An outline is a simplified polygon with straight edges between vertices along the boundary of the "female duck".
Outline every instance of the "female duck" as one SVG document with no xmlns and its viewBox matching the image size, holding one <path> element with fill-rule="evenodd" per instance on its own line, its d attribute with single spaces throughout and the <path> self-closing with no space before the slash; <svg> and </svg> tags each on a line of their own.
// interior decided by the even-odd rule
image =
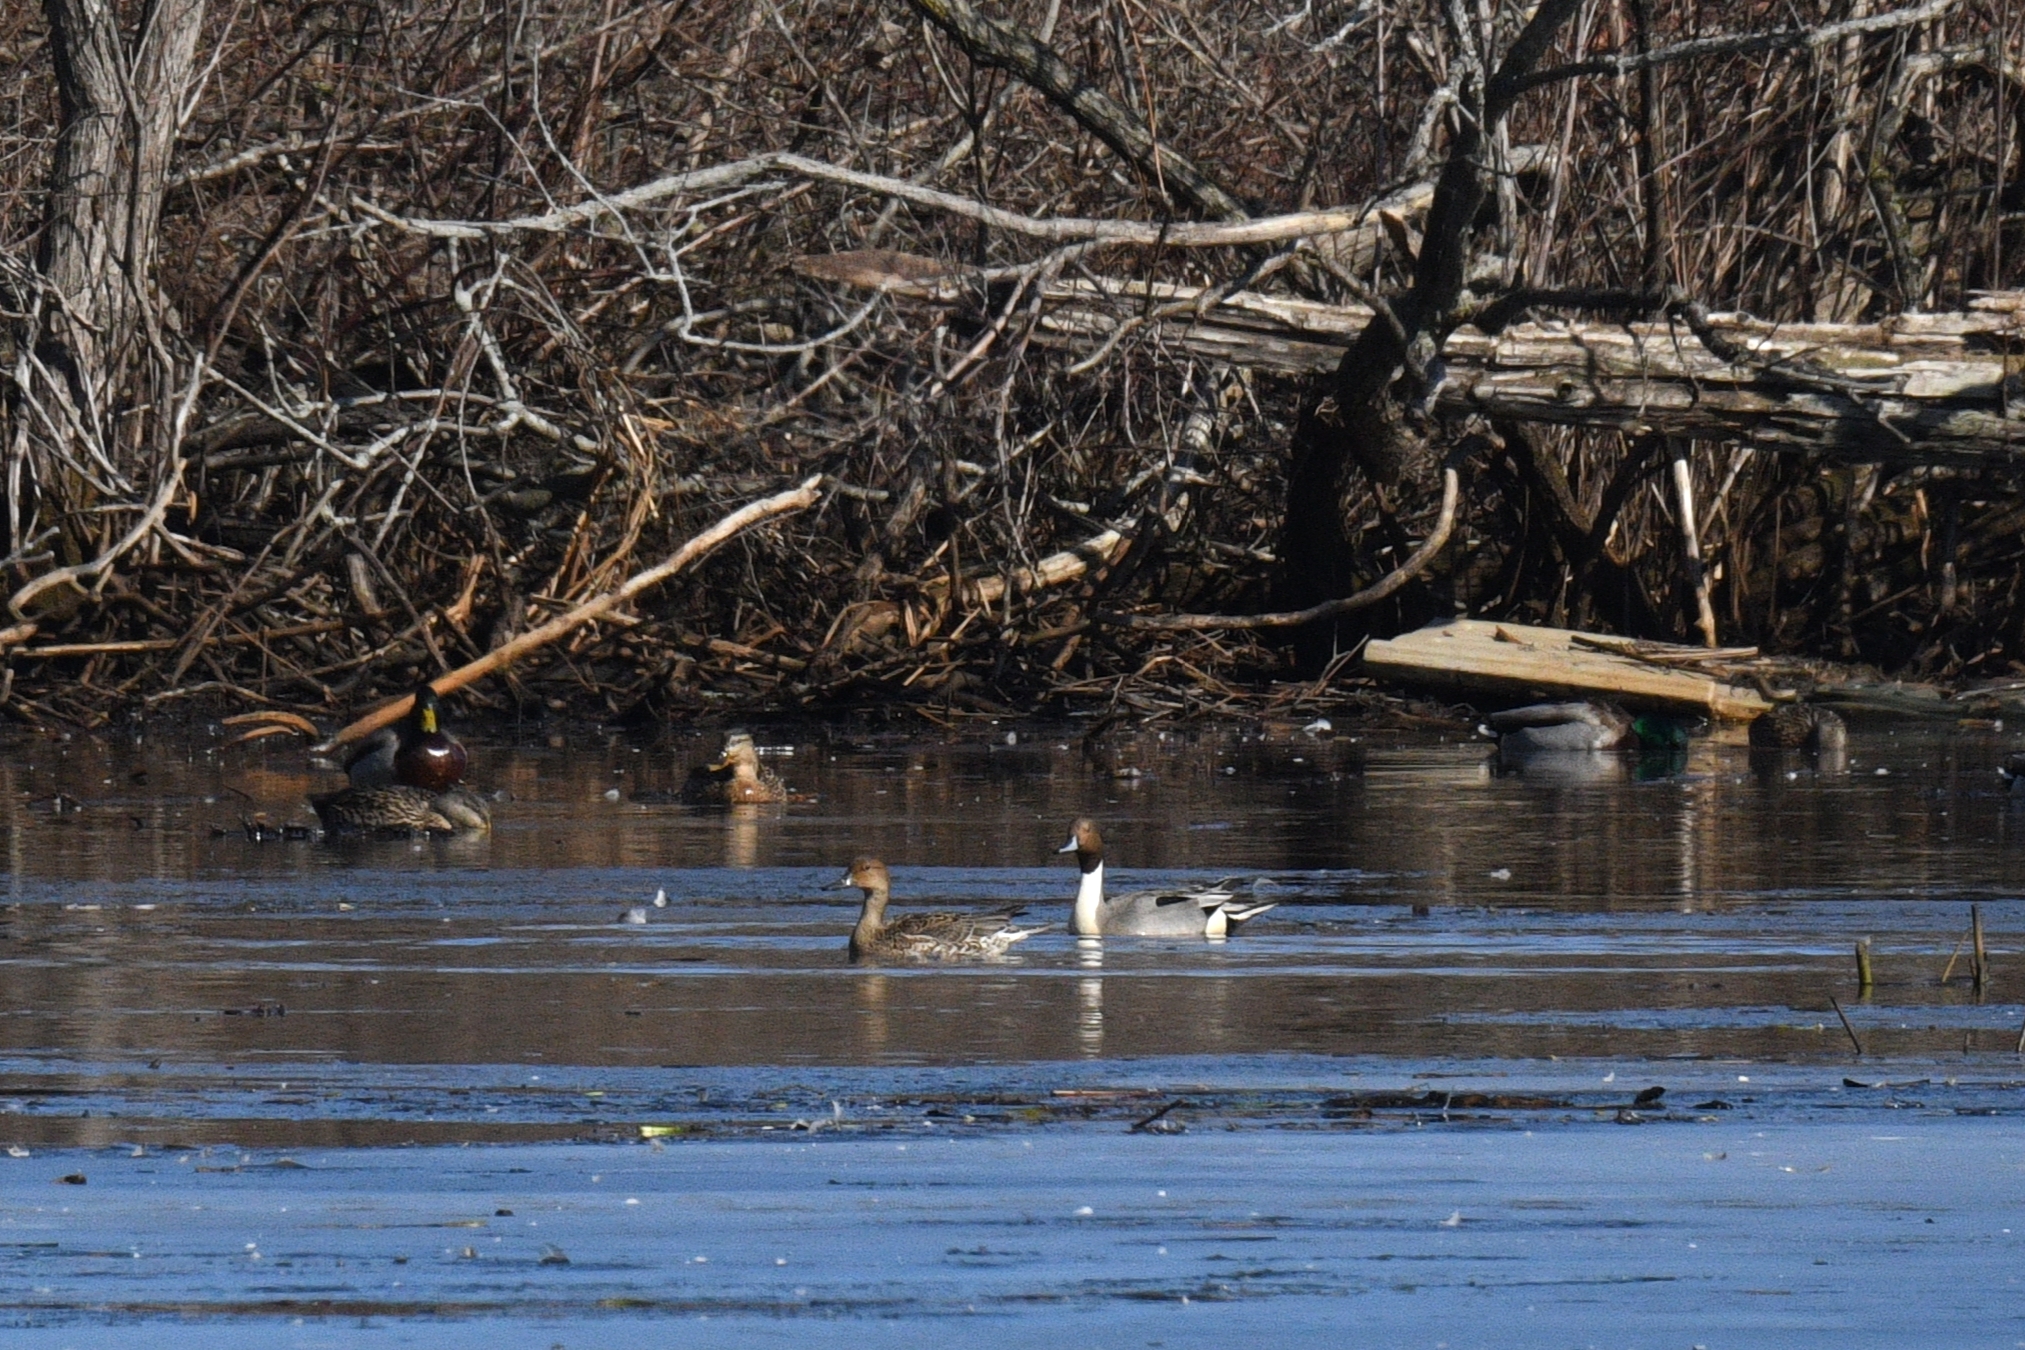
<svg viewBox="0 0 2025 1350">
<path fill-rule="evenodd" d="M 1187 891 L 1144 890 L 1106 898 L 1103 881 L 1103 841 L 1094 822 L 1086 818 L 1075 821 L 1069 841 L 1057 852 L 1076 854 L 1081 877 L 1072 915 L 1072 930 L 1082 936 L 1119 935 L 1223 938 L 1236 931 L 1241 924 L 1275 907 L 1273 903 L 1239 904 L 1233 891 L 1216 888 Z"/>
<path fill-rule="evenodd" d="M 851 961 L 889 960 L 942 961 L 998 957 L 1011 945 L 1044 930 L 1046 926 L 1024 929 L 1013 927 L 1010 921 L 1018 910 L 989 913 L 911 913 L 886 921 L 885 911 L 890 899 L 890 876 L 886 863 L 865 855 L 855 859 L 844 877 L 822 889 L 832 890 L 856 887 L 864 893 L 864 904 L 848 944 Z"/>
<path fill-rule="evenodd" d="M 1814 704 L 1786 703 L 1777 705 L 1752 721 L 1747 735 L 1752 749 L 1773 749 L 1841 752 L 1847 747 L 1847 726 L 1845 720 L 1831 709 Z"/>
<path fill-rule="evenodd" d="M 731 805 L 780 803 L 792 800 L 792 795 L 779 777 L 761 765 L 753 738 L 747 732 L 735 731 L 728 734 L 723 753 L 717 762 L 693 769 L 681 793 L 682 800 L 689 803 Z"/>
<path fill-rule="evenodd" d="M 449 834 L 463 831 L 484 832 L 490 828 L 489 808 L 477 794 L 459 785 L 439 793 L 408 785 L 396 784 L 382 787 L 348 788 L 337 792 L 310 796 L 310 802 L 327 834 L 403 837 L 418 833 Z"/>
</svg>

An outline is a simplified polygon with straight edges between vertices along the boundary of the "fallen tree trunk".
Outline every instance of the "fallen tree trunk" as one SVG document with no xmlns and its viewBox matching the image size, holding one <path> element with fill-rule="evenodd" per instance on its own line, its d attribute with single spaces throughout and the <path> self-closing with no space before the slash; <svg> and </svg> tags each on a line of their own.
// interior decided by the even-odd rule
<svg viewBox="0 0 2025 1350">
<path fill-rule="evenodd" d="M 1845 462 L 1892 462 L 1977 468 L 2025 461 L 2025 382 L 2005 367 L 2025 346 L 2025 293 L 1982 295 L 1963 313 L 1900 315 L 1870 324 L 1777 324 L 1741 314 L 1708 315 L 1707 329 L 1735 360 L 1716 354 L 1684 322 L 1514 324 L 1494 336 L 1466 327 L 1451 336 L 1440 355 L 1446 369 L 1435 400 L 1439 412 L 1747 443 L 1771 451 L 1820 453 Z M 1329 373 L 1372 317 L 1370 309 L 1247 292 L 1222 295 L 1199 288 L 1105 279 L 1044 283 L 1037 342 L 1071 350 L 1096 350 L 1128 338 L 1255 370 L 1303 376 Z M 857 254 L 803 261 L 807 274 L 947 305 L 965 291 L 962 272 L 918 258 Z"/>
</svg>

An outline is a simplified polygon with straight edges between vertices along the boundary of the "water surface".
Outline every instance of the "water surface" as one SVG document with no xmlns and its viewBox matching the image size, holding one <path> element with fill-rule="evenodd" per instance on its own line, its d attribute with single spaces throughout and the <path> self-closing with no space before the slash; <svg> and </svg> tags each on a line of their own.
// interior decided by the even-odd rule
<svg viewBox="0 0 2025 1350">
<path fill-rule="evenodd" d="M 14 1320 L 68 1342 L 127 1317 L 305 1319 L 304 1345 L 343 1318 L 536 1322 L 597 1343 L 653 1343 L 672 1319 L 730 1318 L 741 1340 L 805 1339 L 837 1318 L 881 1317 L 881 1341 L 926 1341 L 941 1318 L 989 1314 L 1006 1334 L 1146 1339 L 1326 1326 L 1346 1311 L 1413 1344 L 1463 1297 L 1531 1332 L 1450 1343 L 1544 1343 L 1705 1323 L 1745 1337 L 1892 1323 L 1891 1280 L 1984 1260 L 2005 1289 L 2025 1146 L 2019 1119 L 2024 812 L 1992 772 L 2012 741 L 1998 728 L 1862 728 L 1839 766 L 1698 742 L 1680 772 L 1648 782 L 1616 759 L 1496 774 L 1481 741 L 1287 728 L 1141 734 L 1086 748 L 1073 727 L 981 726 L 926 740 L 759 727 L 770 764 L 813 801 L 780 808 L 694 809 L 666 798 L 713 741 L 589 735 L 475 746 L 473 780 L 499 794 L 491 836 L 436 842 L 252 841 L 242 821 L 310 822 L 303 795 L 330 785 L 294 744 L 15 737 L 0 764 L 7 865 L 0 919 L 0 1144 L 0 1262 L 38 1291 Z M 1079 941 L 1063 931 L 1076 869 L 1054 852 L 1079 814 L 1102 823 L 1114 888 L 1237 878 L 1279 906 L 1229 942 Z M 893 864 L 897 905 L 1021 905 L 1049 930 L 994 964 L 872 969 L 843 959 L 856 896 L 819 889 L 865 851 Z M 1767 1291 L 1749 1253 L 1825 1244 L 1840 1255 Z M 2018 1340 L 2017 1302 L 1957 1309 L 1967 1343 Z M 1961 946 L 1973 904 L 1982 916 L 1991 978 L 1978 990 Z M 904 1272 L 881 1270 L 852 1234 L 891 1187 L 875 1226 Z M 1858 989 L 1852 945 L 1869 938 L 1878 982 Z M 1941 1218 L 1912 1245 L 1893 1237 L 1906 1214 Z M 1818 1164 L 1836 1183 L 1779 1188 Z M 1172 1323 L 1183 1298 L 1216 1321 Z M 1686 1257 L 1695 1231 L 1725 1255 Z M 1301 1248 L 1239 1249 L 1240 1234 Z"/>
</svg>

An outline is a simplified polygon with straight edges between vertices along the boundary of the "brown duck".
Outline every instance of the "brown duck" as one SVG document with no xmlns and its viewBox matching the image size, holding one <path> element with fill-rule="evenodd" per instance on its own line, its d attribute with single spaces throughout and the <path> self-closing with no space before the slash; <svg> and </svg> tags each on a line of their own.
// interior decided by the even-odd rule
<svg viewBox="0 0 2025 1350">
<path fill-rule="evenodd" d="M 397 784 L 383 787 L 353 788 L 312 796 L 309 800 L 327 834 L 387 837 L 486 831 L 490 826 L 489 809 L 481 797 L 459 785 L 439 793 L 408 785 Z"/>
<path fill-rule="evenodd" d="M 1786 703 L 1777 705 L 1751 722 L 1748 733 L 1749 744 L 1755 749 L 1770 749 L 1824 751 L 1843 751 L 1847 744 L 1847 725 L 1843 718 L 1831 709 L 1817 705 L 1802 703 Z"/>
<path fill-rule="evenodd" d="M 888 921 L 884 916 L 890 897 L 890 875 L 886 863 L 866 855 L 855 859 L 846 875 L 823 889 L 857 888 L 863 892 L 864 904 L 848 943 L 851 961 L 905 960 L 914 961 L 946 961 L 998 957 L 1013 944 L 1044 930 L 1046 926 L 1024 929 L 1011 925 L 1018 909 L 984 913 L 909 913 Z"/>
<path fill-rule="evenodd" d="M 683 801 L 694 804 L 732 805 L 778 803 L 793 800 L 793 795 L 779 777 L 761 764 L 753 738 L 747 732 L 735 731 L 728 735 L 722 755 L 715 763 L 693 768 L 680 795 Z"/>
</svg>

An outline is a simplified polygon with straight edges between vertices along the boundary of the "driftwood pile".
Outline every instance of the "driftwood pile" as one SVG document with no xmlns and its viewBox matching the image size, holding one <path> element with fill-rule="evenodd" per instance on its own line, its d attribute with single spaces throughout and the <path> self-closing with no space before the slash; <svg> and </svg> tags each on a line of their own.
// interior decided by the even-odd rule
<svg viewBox="0 0 2025 1350">
<path fill-rule="evenodd" d="M 932 0 L 383 6 L 249 14 L 180 0 L 137 14 L 55 0 L 0 16 L 0 69 L 17 92 L 0 139 L 0 446 L 6 483 L 0 709 L 32 722 L 223 704 L 334 712 L 434 677 L 483 705 L 653 719 L 775 707 L 904 707 L 939 717 L 1114 708 L 1151 716 L 1314 711 L 1328 698 L 1368 699 L 1351 658 L 1364 640 L 1456 615 L 1849 658 L 1947 680 L 2006 675 L 2025 658 L 2025 497 L 2018 493 L 2025 121 L 2018 26 L 1987 2 L 1691 6 L 1663 0 L 1094 6 Z M 103 49 L 129 58 L 111 72 L 72 58 Z"/>
</svg>

